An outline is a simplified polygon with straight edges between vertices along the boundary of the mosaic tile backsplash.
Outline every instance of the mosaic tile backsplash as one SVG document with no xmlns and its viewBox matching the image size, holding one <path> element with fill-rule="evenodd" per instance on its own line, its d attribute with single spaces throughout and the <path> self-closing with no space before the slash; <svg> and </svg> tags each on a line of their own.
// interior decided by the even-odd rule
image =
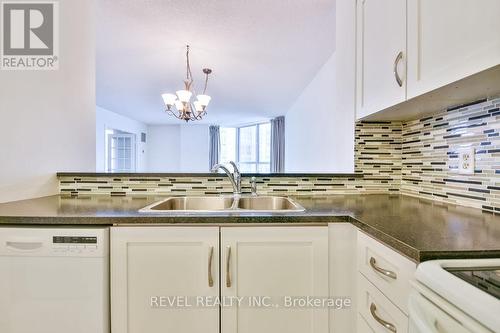
<svg viewBox="0 0 500 333">
<path fill-rule="evenodd" d="M 475 207 L 490 211 L 500 212 L 500 97 L 488 101 L 484 100 L 457 107 L 453 107 L 430 117 L 404 122 L 379 122 L 361 121 L 356 124 L 355 147 L 355 177 L 258 177 L 258 194 L 309 195 L 391 193 L 401 193 L 456 204 Z M 219 176 L 207 177 L 116 177 L 112 175 L 106 177 L 60 176 L 60 193 L 74 196 L 92 194 L 98 194 L 115 196 L 138 195 L 215 195 L 232 193 L 232 188 L 228 178 Z M 466 147 L 474 147 L 476 164 L 474 175 L 458 175 L 458 151 Z M 243 178 L 243 193 L 250 193 L 249 179 Z"/>
<path fill-rule="evenodd" d="M 402 164 L 401 193 L 441 201 L 480 208 L 491 211 L 500 211 L 500 97 L 487 101 L 481 101 L 467 106 L 455 107 L 429 117 L 402 123 Z M 475 170 L 473 175 L 462 175 L 458 173 L 458 155 L 460 150 L 468 147 L 475 147 Z"/>
<path fill-rule="evenodd" d="M 181 177 L 177 178 L 165 177 L 150 177 L 146 178 L 128 177 L 60 177 L 60 190 L 62 194 L 76 195 L 95 194 L 100 194 L 116 196 L 137 195 L 209 195 L 232 194 L 232 187 L 228 179 L 224 177 Z M 273 177 L 269 178 L 259 177 L 257 181 L 257 189 L 259 194 L 308 195 L 320 194 L 324 195 L 333 194 L 378 193 L 386 192 L 391 185 L 387 180 L 374 177 L 370 180 L 366 180 L 361 177 Z M 244 177 L 242 181 L 242 193 L 251 193 L 249 179 Z"/>
</svg>

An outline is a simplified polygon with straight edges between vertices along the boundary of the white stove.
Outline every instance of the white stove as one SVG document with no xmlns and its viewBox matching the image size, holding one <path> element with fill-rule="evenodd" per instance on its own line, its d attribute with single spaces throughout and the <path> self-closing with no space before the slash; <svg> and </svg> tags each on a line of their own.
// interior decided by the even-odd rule
<svg viewBox="0 0 500 333">
<path fill-rule="evenodd" d="M 425 262 L 419 265 L 415 274 L 416 280 L 413 284 L 413 289 L 410 299 L 409 309 L 410 313 L 410 333 L 443 333 L 447 332 L 454 333 L 468 332 L 481 333 L 500 333 L 500 259 L 474 259 L 472 260 L 442 260 Z"/>
</svg>

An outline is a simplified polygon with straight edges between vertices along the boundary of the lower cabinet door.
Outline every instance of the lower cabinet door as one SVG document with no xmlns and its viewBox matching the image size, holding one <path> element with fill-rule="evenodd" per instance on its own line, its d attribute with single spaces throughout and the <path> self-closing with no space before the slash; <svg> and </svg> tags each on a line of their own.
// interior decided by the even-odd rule
<svg viewBox="0 0 500 333">
<path fill-rule="evenodd" d="M 221 333 L 328 333 L 328 309 L 322 304 L 303 303 L 308 299 L 313 300 L 328 297 L 328 227 L 223 227 L 221 231 L 221 295 L 227 303 L 221 307 Z"/>
<path fill-rule="evenodd" d="M 219 307 L 217 303 L 210 307 L 206 300 L 217 299 L 219 295 L 219 227 L 116 227 L 111 229 L 111 319 L 112 333 L 163 333 L 167 332 L 184 333 L 219 333 Z M 204 303 L 196 303 L 201 299 Z"/>
</svg>

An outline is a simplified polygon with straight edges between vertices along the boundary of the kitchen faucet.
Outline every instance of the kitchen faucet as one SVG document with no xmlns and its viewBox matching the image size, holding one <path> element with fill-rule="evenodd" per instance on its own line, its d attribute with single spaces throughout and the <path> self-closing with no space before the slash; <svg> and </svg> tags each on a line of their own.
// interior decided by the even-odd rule
<svg viewBox="0 0 500 333">
<path fill-rule="evenodd" d="M 233 194 L 235 195 L 239 195 L 242 193 L 241 186 L 241 174 L 235 162 L 231 161 L 229 162 L 233 167 L 233 173 L 230 172 L 225 166 L 221 164 L 217 164 L 212 167 L 211 172 L 214 173 L 218 171 L 218 169 L 222 169 L 227 175 L 233 187 Z"/>
</svg>

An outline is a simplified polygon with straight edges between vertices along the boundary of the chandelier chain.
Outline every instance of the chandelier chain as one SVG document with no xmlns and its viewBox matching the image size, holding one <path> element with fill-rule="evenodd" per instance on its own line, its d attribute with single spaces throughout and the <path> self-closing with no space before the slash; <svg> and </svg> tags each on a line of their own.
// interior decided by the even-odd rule
<svg viewBox="0 0 500 333">
<path fill-rule="evenodd" d="M 193 82 L 193 78 L 190 65 L 190 61 L 189 56 L 190 47 L 188 44 L 186 47 L 186 80 L 188 83 L 189 87 L 191 87 Z"/>
</svg>

